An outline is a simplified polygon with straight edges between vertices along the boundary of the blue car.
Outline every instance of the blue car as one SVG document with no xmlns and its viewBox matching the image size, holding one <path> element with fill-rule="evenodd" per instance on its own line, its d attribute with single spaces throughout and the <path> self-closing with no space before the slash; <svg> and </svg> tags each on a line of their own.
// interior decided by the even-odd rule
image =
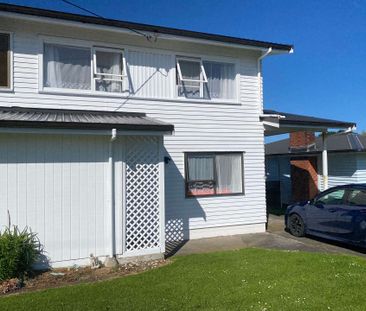
<svg viewBox="0 0 366 311">
<path fill-rule="evenodd" d="M 285 225 L 287 230 L 293 235 L 299 237 L 303 236 L 307 234 L 358 246 L 366 247 L 366 184 L 352 184 L 341 186 L 333 187 L 319 194 L 313 199 L 309 201 L 298 203 L 288 206 L 285 216 Z"/>
</svg>

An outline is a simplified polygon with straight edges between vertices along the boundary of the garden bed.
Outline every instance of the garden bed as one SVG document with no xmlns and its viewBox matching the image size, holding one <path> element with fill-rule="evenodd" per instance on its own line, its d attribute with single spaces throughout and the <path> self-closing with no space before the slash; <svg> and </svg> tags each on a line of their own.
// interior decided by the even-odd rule
<svg viewBox="0 0 366 311">
<path fill-rule="evenodd" d="M 81 267 L 75 266 L 70 268 L 56 269 L 36 273 L 33 277 L 27 278 L 22 286 L 19 286 L 19 280 L 15 279 L 7 280 L 9 281 L 0 282 L 0 296 L 21 292 L 32 291 L 69 285 L 104 280 L 122 276 L 140 273 L 146 271 L 168 264 L 169 260 L 154 260 L 152 261 L 127 263 L 113 268 L 102 267 L 97 269 L 92 269 L 89 267 Z"/>
</svg>

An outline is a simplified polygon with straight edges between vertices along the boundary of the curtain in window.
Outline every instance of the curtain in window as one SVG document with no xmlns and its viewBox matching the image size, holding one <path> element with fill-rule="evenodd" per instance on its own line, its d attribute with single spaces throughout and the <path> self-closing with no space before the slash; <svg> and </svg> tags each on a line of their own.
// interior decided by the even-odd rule
<svg viewBox="0 0 366 311">
<path fill-rule="evenodd" d="M 90 49 L 71 47 L 58 45 L 46 44 L 44 50 L 44 86 L 48 87 L 89 90 L 91 89 L 91 84 Z"/>
<path fill-rule="evenodd" d="M 109 74 L 122 75 L 122 54 L 117 52 L 96 51 L 97 73 L 105 73 Z M 100 91 L 113 92 L 122 92 L 122 82 L 114 81 L 104 80 L 107 79 L 120 79 L 120 77 L 110 76 L 96 76 L 101 79 L 96 79 L 96 90 Z"/>
<path fill-rule="evenodd" d="M 10 61 L 9 57 L 10 43 L 10 35 L 8 34 L 0 34 L 0 87 L 10 87 L 10 67 L 9 65 Z"/>
<path fill-rule="evenodd" d="M 188 167 L 189 181 L 204 180 L 214 180 L 214 166 L 213 164 L 214 160 L 213 156 L 205 155 L 196 155 L 192 156 L 189 156 L 188 161 Z"/>
<path fill-rule="evenodd" d="M 201 73 L 200 62 L 194 61 L 196 62 L 181 60 L 179 60 L 179 63 L 183 79 L 201 80 Z M 188 98 L 200 98 L 200 82 L 183 81 L 179 81 L 178 96 L 184 96 Z"/>
<path fill-rule="evenodd" d="M 203 63 L 207 77 L 208 81 L 204 86 L 204 98 L 211 98 L 234 99 L 235 97 L 235 69 L 234 64 L 221 63 L 215 62 L 204 61 Z"/>
<path fill-rule="evenodd" d="M 189 178 L 187 191 L 188 195 L 211 195 L 215 194 L 214 169 L 214 157 L 209 155 L 193 155 L 188 157 L 188 176 Z"/>
<path fill-rule="evenodd" d="M 242 166 L 241 159 L 241 155 L 237 154 L 221 154 L 223 155 L 218 154 L 216 157 L 216 168 L 217 180 L 216 187 L 217 194 L 234 193 L 238 193 L 242 192 L 242 171 L 241 173 Z"/>
</svg>

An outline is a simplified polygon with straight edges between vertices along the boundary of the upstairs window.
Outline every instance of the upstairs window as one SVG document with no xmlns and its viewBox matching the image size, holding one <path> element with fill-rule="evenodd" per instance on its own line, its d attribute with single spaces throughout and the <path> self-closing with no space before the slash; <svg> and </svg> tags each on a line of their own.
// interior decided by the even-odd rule
<svg viewBox="0 0 366 311">
<path fill-rule="evenodd" d="M 220 195 L 243 194 L 243 153 L 188 153 L 186 156 L 186 196 L 209 196 Z"/>
<path fill-rule="evenodd" d="M 10 50 L 10 34 L 0 33 L 0 89 L 2 88 L 6 89 L 11 88 L 11 57 Z"/>
<path fill-rule="evenodd" d="M 86 48 L 75 47 L 51 44 L 44 44 L 44 86 L 52 88 L 62 88 L 80 90 L 91 90 L 91 56 L 90 49 Z"/>
<path fill-rule="evenodd" d="M 108 92 L 117 92 L 119 93 L 123 91 L 123 78 L 127 76 L 124 73 L 126 66 L 124 56 L 122 50 L 97 47 L 79 47 L 46 43 L 44 44 L 43 67 L 43 87 L 53 89 L 65 89 L 89 91 Z"/>
<path fill-rule="evenodd" d="M 208 81 L 204 88 L 204 98 L 211 99 L 236 99 L 235 88 L 235 64 L 214 62 L 208 61 L 204 61 L 203 63 L 207 76 Z"/>
<path fill-rule="evenodd" d="M 177 66 L 177 79 L 178 95 L 179 97 L 208 99 L 224 99 L 231 100 L 236 98 L 235 83 L 235 79 L 236 75 L 235 70 L 235 64 L 216 62 L 192 58 L 177 58 L 176 68 Z"/>
<path fill-rule="evenodd" d="M 207 83 L 207 79 L 205 71 L 202 63 L 200 59 L 196 59 L 178 58 L 176 66 L 177 66 L 177 72 L 178 96 L 182 96 L 188 98 L 203 98 L 203 84 Z"/>
<path fill-rule="evenodd" d="M 125 62 L 122 50 L 116 50 L 100 48 L 96 48 L 94 52 L 94 70 L 95 90 L 99 91 L 112 92 L 122 92 L 123 82 L 123 78 L 127 76 L 124 74 Z"/>
</svg>

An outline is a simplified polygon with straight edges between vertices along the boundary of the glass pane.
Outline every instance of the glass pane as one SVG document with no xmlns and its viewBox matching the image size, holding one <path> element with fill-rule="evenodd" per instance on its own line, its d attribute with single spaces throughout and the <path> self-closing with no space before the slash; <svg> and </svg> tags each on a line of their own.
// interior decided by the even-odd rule
<svg viewBox="0 0 366 311">
<path fill-rule="evenodd" d="M 113 76 L 113 74 L 118 75 L 122 75 L 123 69 L 122 53 L 116 52 L 96 51 L 97 73 L 112 74 L 112 76 L 108 75 L 102 76 L 96 76 L 101 79 L 96 80 L 96 91 L 115 92 L 122 92 L 122 82 L 122 78 L 117 76 Z M 117 81 L 110 81 L 107 79 L 117 79 L 121 80 L 121 82 Z"/>
<path fill-rule="evenodd" d="M 216 190 L 217 194 L 240 193 L 242 192 L 242 159 L 240 154 L 217 154 L 216 157 L 216 169 L 217 179 Z"/>
<path fill-rule="evenodd" d="M 362 190 L 353 190 L 350 194 L 348 198 L 348 202 L 350 205 L 365 206 L 366 206 L 366 191 Z"/>
<path fill-rule="evenodd" d="M 207 77 L 208 83 L 204 84 L 204 98 L 212 98 L 235 99 L 235 68 L 234 64 L 222 63 L 204 61 L 203 63 Z"/>
<path fill-rule="evenodd" d="M 96 51 L 97 71 L 97 73 L 106 73 L 111 74 L 122 75 L 123 66 L 122 63 L 122 53 L 118 52 L 117 52 Z"/>
<path fill-rule="evenodd" d="M 179 60 L 179 63 L 183 79 L 200 80 L 201 78 L 201 73 L 200 62 L 194 61 L 196 62 L 185 60 Z M 191 81 L 181 81 L 178 79 L 179 83 L 178 90 L 178 96 L 184 96 L 188 98 L 200 98 L 200 82 Z"/>
<path fill-rule="evenodd" d="M 316 203 L 320 203 L 326 205 L 339 205 L 343 203 L 343 197 L 345 193 L 345 190 L 343 189 L 339 189 L 324 195 L 319 198 Z"/>
<path fill-rule="evenodd" d="M 45 44 L 44 49 L 44 86 L 47 87 L 74 89 L 90 90 L 91 86 L 90 49 L 49 44 Z"/>
<path fill-rule="evenodd" d="M 8 34 L 0 34 L 0 87 L 10 87 L 10 60 L 9 56 L 10 44 L 10 35 Z"/>
<path fill-rule="evenodd" d="M 214 157 L 211 155 L 190 155 L 189 154 L 187 163 L 188 167 L 188 180 L 191 181 L 214 180 Z"/>
</svg>

